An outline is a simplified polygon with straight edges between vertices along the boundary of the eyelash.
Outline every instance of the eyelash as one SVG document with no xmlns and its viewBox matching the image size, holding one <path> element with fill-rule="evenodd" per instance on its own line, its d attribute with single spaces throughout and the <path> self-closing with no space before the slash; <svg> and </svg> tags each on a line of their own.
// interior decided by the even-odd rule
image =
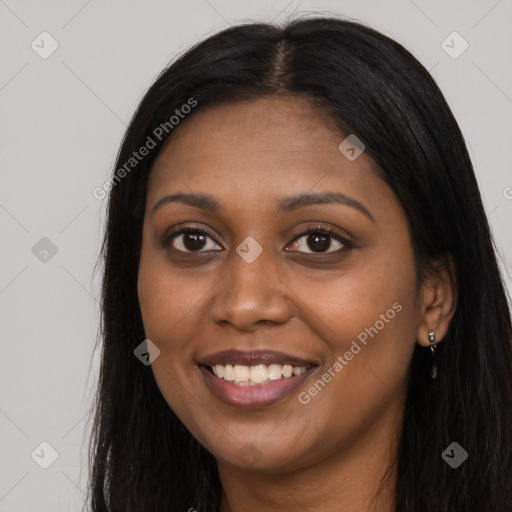
<svg viewBox="0 0 512 512">
<path fill-rule="evenodd" d="M 291 252 L 299 252 L 300 254 L 317 255 L 335 254 L 339 253 L 344 249 L 353 248 L 354 244 L 348 239 L 344 237 L 334 230 L 323 226 L 313 226 L 295 235 L 295 236 L 289 245 L 299 240 L 306 235 L 313 235 L 317 234 L 331 237 L 342 244 L 344 247 L 334 251 L 320 252 L 314 253 L 316 252 L 288 251 Z M 181 235 L 192 234 L 201 234 L 213 240 L 218 245 L 220 245 L 213 236 L 203 229 L 190 227 L 186 227 L 178 231 L 165 235 L 160 241 L 160 243 L 163 247 L 168 248 L 174 239 Z M 173 248 L 174 251 L 183 254 L 198 254 L 211 252 L 202 250 L 196 251 L 181 251 L 183 250 Z M 213 252 L 220 252 L 220 250 L 213 250 Z"/>
</svg>

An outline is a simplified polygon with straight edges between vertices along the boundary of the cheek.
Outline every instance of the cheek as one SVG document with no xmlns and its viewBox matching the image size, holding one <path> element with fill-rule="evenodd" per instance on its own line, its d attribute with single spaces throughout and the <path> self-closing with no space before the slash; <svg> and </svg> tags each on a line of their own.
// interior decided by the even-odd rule
<svg viewBox="0 0 512 512">
<path fill-rule="evenodd" d="M 417 323 L 415 287 L 416 277 L 413 256 L 407 251 L 382 251 L 377 255 L 377 250 L 370 250 L 355 254 L 349 264 L 338 272 L 320 279 L 313 276 L 306 278 L 290 274 L 287 278 L 293 291 L 300 295 L 301 302 L 305 303 L 319 324 L 325 327 L 326 339 L 333 350 L 338 353 L 347 349 L 353 339 L 358 339 L 364 347 L 365 342 L 376 338 L 389 340 L 385 343 L 408 343 L 414 340 Z"/>
<path fill-rule="evenodd" d="M 157 384 L 166 401 L 183 422 L 194 431 L 195 417 L 205 411 L 204 405 L 195 407 L 197 401 L 191 383 L 201 378 L 194 362 L 194 348 L 197 336 L 209 319 L 207 304 L 209 295 L 216 282 L 215 277 L 206 271 L 200 274 L 195 269 L 172 269 L 164 252 L 143 246 L 139 268 L 137 288 L 139 302 L 146 338 L 150 339 L 159 349 L 160 353 L 151 366 Z"/>
<path fill-rule="evenodd" d="M 329 357 L 321 371 L 306 386 L 299 397 L 302 409 L 299 415 L 310 420 L 308 424 L 313 431 L 311 439 L 316 439 L 308 449 L 309 457 L 319 457 L 327 451 L 351 444 L 354 440 L 379 423 L 379 419 L 396 412 L 402 407 L 406 386 L 407 372 L 414 347 L 417 327 L 417 318 L 414 297 L 410 287 L 414 284 L 414 273 L 402 272 L 399 279 L 392 275 L 388 266 L 388 274 L 367 273 L 364 278 L 348 277 L 323 288 L 323 307 L 317 307 L 316 312 L 322 316 L 322 323 L 329 326 L 329 338 L 324 340 L 328 347 Z"/>
<path fill-rule="evenodd" d="M 191 329 L 194 305 L 197 299 L 194 294 L 197 287 L 187 288 L 185 280 L 175 276 L 171 279 L 165 264 L 153 255 L 148 255 L 143 249 L 138 276 L 138 294 L 145 335 L 149 339 L 159 348 L 160 354 L 150 366 L 161 393 L 167 403 L 187 426 L 194 428 L 193 397 L 190 388 L 186 383 L 196 369 L 190 362 L 192 356 L 188 353 L 189 337 L 184 335 L 184 330 Z"/>
<path fill-rule="evenodd" d="M 178 349 L 187 342 L 178 333 L 186 332 L 186 326 L 195 321 L 197 326 L 197 315 L 202 303 L 215 283 L 214 277 L 205 273 L 201 276 L 192 268 L 188 269 L 172 270 L 164 251 L 148 250 L 143 248 L 139 268 L 137 288 L 140 307 L 146 336 L 150 339 L 158 340 L 167 344 L 169 349 Z M 170 344 L 168 340 L 173 340 L 175 344 Z"/>
<path fill-rule="evenodd" d="M 416 277 L 413 256 L 408 252 L 395 254 L 381 252 L 380 259 L 371 254 L 367 254 L 368 265 L 361 258 L 358 265 L 350 266 L 345 273 L 323 283 L 311 281 L 300 285 L 309 292 L 303 299 L 315 315 L 317 324 L 323 326 L 321 336 L 330 355 L 326 363 L 328 368 L 333 367 L 330 375 L 325 375 L 330 391 L 323 398 L 331 401 L 344 402 L 347 408 L 361 409 L 364 403 L 372 400 L 376 402 L 390 393 L 399 393 L 404 386 L 408 367 L 414 348 L 418 325 L 417 305 L 415 295 Z M 321 383 L 316 387 L 323 389 Z M 317 392 L 311 388 L 312 395 Z"/>
</svg>

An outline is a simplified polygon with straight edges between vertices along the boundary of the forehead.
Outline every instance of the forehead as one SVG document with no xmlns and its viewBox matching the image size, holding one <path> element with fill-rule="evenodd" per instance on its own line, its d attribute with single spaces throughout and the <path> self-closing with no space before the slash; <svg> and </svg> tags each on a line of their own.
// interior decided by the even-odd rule
<svg viewBox="0 0 512 512">
<path fill-rule="evenodd" d="M 332 126 L 313 104 L 305 99 L 272 97 L 248 102 L 217 106 L 194 114 L 183 122 L 172 135 L 158 157 L 151 172 L 148 189 L 148 204 L 156 202 L 161 194 L 175 191 L 209 193 L 237 207 L 252 205 L 256 208 L 264 199 L 267 204 L 274 197 L 306 192 L 337 191 L 350 194 L 355 198 L 389 195 L 390 191 L 377 174 L 374 163 L 364 152 L 354 161 L 347 159 L 337 146 L 347 137 Z"/>
</svg>

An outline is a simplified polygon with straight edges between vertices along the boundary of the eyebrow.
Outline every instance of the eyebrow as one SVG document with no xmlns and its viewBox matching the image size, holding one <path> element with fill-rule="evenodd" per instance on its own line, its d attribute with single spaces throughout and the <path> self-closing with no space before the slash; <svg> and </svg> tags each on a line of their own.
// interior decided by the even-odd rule
<svg viewBox="0 0 512 512">
<path fill-rule="evenodd" d="M 282 214 L 288 213 L 307 206 L 322 204 L 339 204 L 350 207 L 357 210 L 374 222 L 376 221 L 370 211 L 359 201 L 344 194 L 337 192 L 325 192 L 321 193 L 307 193 L 290 196 L 281 199 L 278 204 L 277 209 L 277 213 Z M 221 213 L 225 210 L 220 203 L 210 195 L 204 194 L 182 193 L 177 193 L 170 195 L 166 195 L 159 200 L 152 209 L 151 216 L 159 209 L 168 203 L 179 202 L 214 213 Z"/>
</svg>

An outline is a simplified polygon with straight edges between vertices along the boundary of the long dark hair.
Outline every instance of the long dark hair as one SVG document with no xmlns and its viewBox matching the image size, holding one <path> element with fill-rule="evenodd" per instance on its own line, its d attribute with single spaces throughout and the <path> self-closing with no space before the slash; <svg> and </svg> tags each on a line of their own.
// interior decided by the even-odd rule
<svg viewBox="0 0 512 512">
<path fill-rule="evenodd" d="M 408 217 L 419 282 L 434 260 L 451 254 L 457 283 L 458 306 L 445 339 L 438 346 L 439 372 L 435 382 L 428 378 L 428 350 L 416 345 L 410 365 L 406 406 L 397 459 L 398 477 L 397 512 L 511 511 L 512 507 L 512 331 L 506 295 L 479 190 L 463 136 L 439 88 L 424 67 L 397 42 L 360 23 L 329 17 L 312 17 L 290 21 L 284 27 L 263 23 L 249 23 L 229 28 L 194 46 L 160 74 L 141 102 L 129 126 L 118 155 L 110 193 L 102 259 L 104 266 L 102 297 L 102 357 L 91 446 L 90 505 L 94 512 L 185 511 L 193 507 L 200 512 L 216 512 L 222 494 L 215 458 L 192 437 L 161 396 L 150 367 L 142 364 L 132 353 L 145 337 L 137 295 L 137 278 L 148 175 L 163 144 L 180 125 L 169 119 L 179 110 L 179 123 L 210 106 L 256 99 L 270 94 L 309 98 L 340 132 L 357 135 L 400 201 Z M 454 441 L 468 451 L 468 459 L 455 470 L 440 455 Z M 129 160 L 143 145 L 152 146 L 147 155 L 136 162 Z"/>
</svg>

